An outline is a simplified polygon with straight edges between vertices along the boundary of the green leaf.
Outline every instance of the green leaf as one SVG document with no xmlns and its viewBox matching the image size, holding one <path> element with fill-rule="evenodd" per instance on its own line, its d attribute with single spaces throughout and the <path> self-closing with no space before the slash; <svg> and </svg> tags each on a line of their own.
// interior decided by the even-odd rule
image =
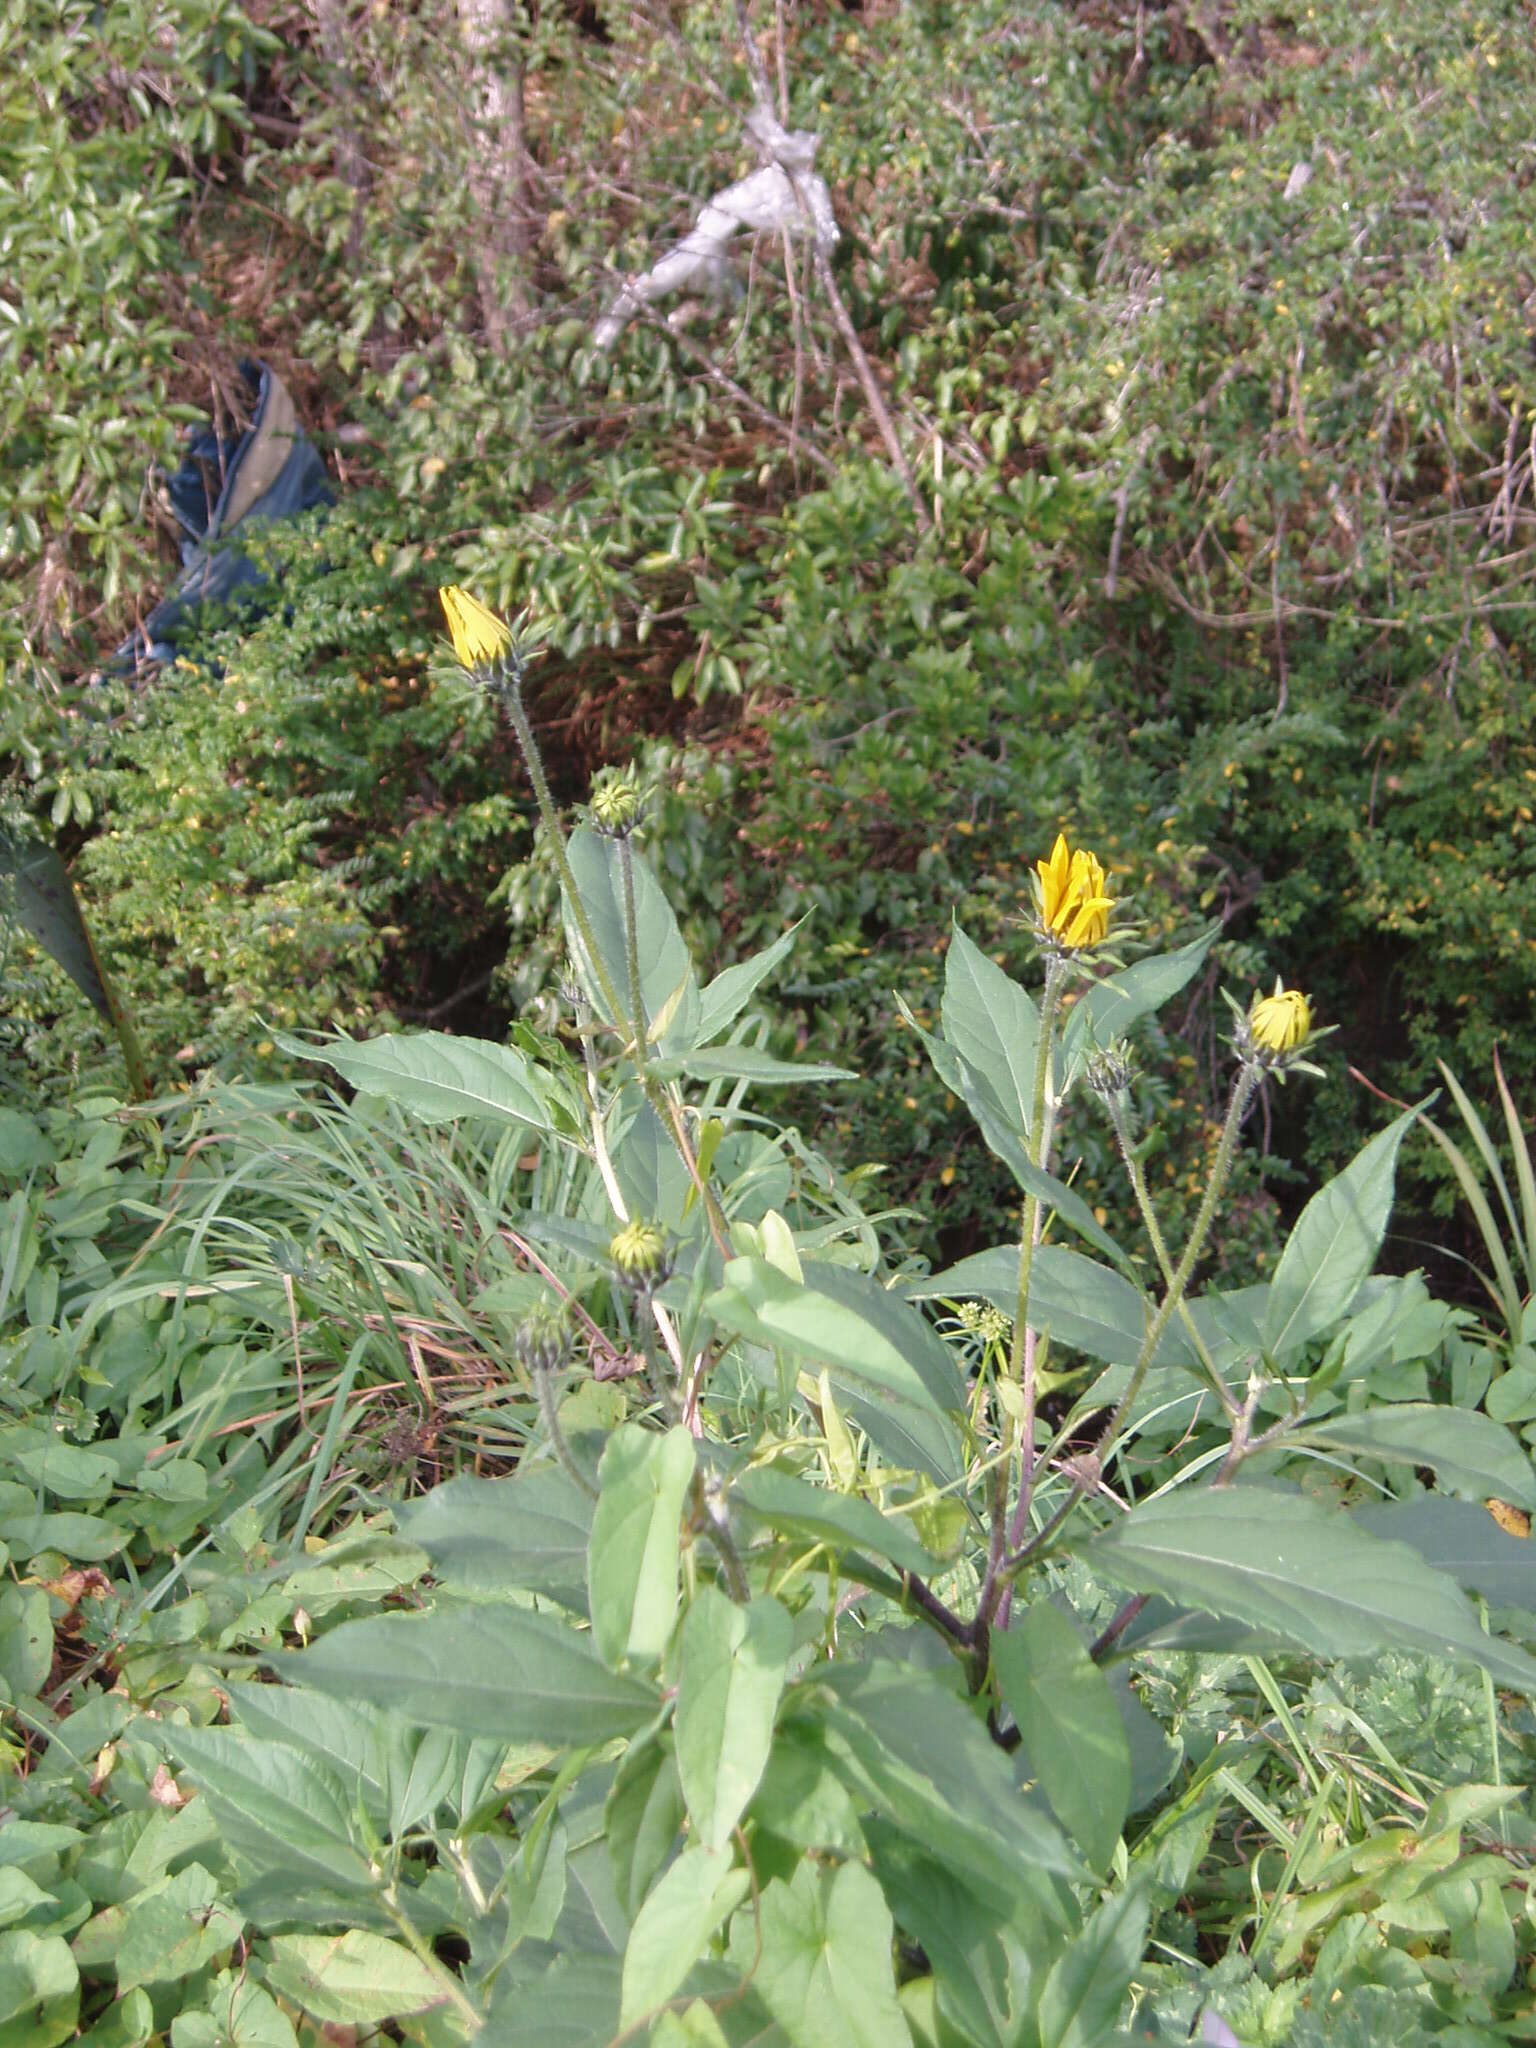
<svg viewBox="0 0 1536 2048">
<path fill-rule="evenodd" d="M 788 1884 L 776 1878 L 764 1890 L 760 1904 L 761 1955 L 751 1914 L 740 1915 L 732 1927 L 731 1956 L 795 2048 L 910 2048 L 911 2039 L 896 1996 L 892 1955 L 893 1921 L 877 1882 L 862 1865 L 848 1862 L 832 1873 L 802 1862 Z"/>
<path fill-rule="evenodd" d="M 855 1071 L 824 1063 L 781 1060 L 752 1046 L 730 1044 L 691 1050 L 679 1055 L 677 1064 L 681 1072 L 698 1081 L 743 1080 L 758 1084 L 798 1085 L 813 1082 L 852 1081 L 860 1078 Z"/>
<path fill-rule="evenodd" d="M 54 2048 L 74 2034 L 78 2017 L 80 1994 L 78 1967 L 64 1938 L 15 1930 L 0 1935 L 0 2048 Z"/>
<path fill-rule="evenodd" d="M 373 2026 L 394 2018 L 421 2013 L 449 2004 L 443 1980 L 403 1944 L 370 1931 L 355 1929 L 339 1935 L 279 1935 L 270 1940 L 265 1971 L 268 1987 L 324 2025 Z"/>
<path fill-rule="evenodd" d="M 557 1617 L 499 1603 L 418 1615 L 390 1614 L 345 1623 L 325 1634 L 305 1652 L 276 1654 L 270 1659 L 295 1680 L 344 1699 L 356 1698 L 393 1709 L 406 1719 L 505 1742 L 540 1742 L 559 1748 L 597 1744 L 636 1732 L 654 1713 L 658 1703 L 654 1688 L 605 1669 L 591 1650 L 590 1640 Z"/>
<path fill-rule="evenodd" d="M 164 1732 L 165 1744 L 205 1794 L 227 1840 L 250 1855 L 262 1868 L 336 1890 L 372 1893 L 378 1886 L 354 1823 L 355 1794 L 340 1773 L 290 1745 L 233 1729 L 171 1727 Z"/>
<path fill-rule="evenodd" d="M 1452 1579 L 1432 1569 L 1407 1545 L 1370 1536 L 1355 1520 L 1297 1494 L 1255 1486 L 1180 1490 L 1137 1506 L 1083 1546 L 1080 1554 L 1091 1570 L 1132 1591 L 1157 1592 L 1176 1602 L 1274 1632 L 1322 1656 L 1346 1659 L 1372 1655 L 1385 1647 L 1418 1650 L 1482 1665 L 1499 1682 L 1529 1695 L 1536 1686 L 1536 1659 L 1482 1630 L 1476 1615 Z"/>
<path fill-rule="evenodd" d="M 604 1662 L 614 1670 L 627 1661 L 655 1664 L 661 1655 L 676 1619 L 681 1513 L 697 1459 L 692 1436 L 679 1426 L 661 1435 L 638 1424 L 624 1424 L 610 1437 L 598 1468 L 600 1495 L 594 1514 L 588 1559 L 588 1587 L 594 1641 Z"/>
<path fill-rule="evenodd" d="M 1264 1327 L 1265 1347 L 1271 1357 L 1280 1358 L 1330 1329 L 1345 1313 L 1374 1266 L 1391 1209 L 1397 1152 L 1417 1112 L 1409 1111 L 1370 1141 L 1342 1173 L 1312 1196 L 1295 1225 L 1273 1276 Z"/>
<path fill-rule="evenodd" d="M 696 1029 L 697 1043 L 706 1044 L 732 1023 L 746 1005 L 757 988 L 788 954 L 803 923 L 803 917 L 764 949 L 717 974 L 701 991 Z M 671 1051 L 670 1031 L 663 1041 L 663 1051 Z"/>
<path fill-rule="evenodd" d="M 587 1554 L 593 1519 L 593 1502 L 558 1465 L 522 1469 L 512 1478 L 491 1480 L 462 1475 L 395 1509 L 400 1534 L 427 1553 L 439 1580 L 488 1593 L 528 1590 L 546 1597 L 579 1614 L 587 1611 Z"/>
<path fill-rule="evenodd" d="M 825 1364 L 840 1406 L 897 1464 L 915 1465 L 943 1482 L 959 1475 L 958 1437 L 948 1417 L 963 1405 L 958 1372 L 944 1344 L 914 1309 L 866 1275 L 816 1262 L 806 1262 L 799 1283 L 762 1258 L 738 1258 L 725 1265 L 724 1287 L 705 1302 L 716 1322 L 755 1342 Z"/>
<path fill-rule="evenodd" d="M 1007 1760 L 975 1713 L 931 1671 L 887 1658 L 862 1664 L 827 1666 L 816 1673 L 816 1690 L 830 1697 L 820 1711 L 826 1727 L 833 1766 L 863 1803 L 893 1820 L 930 1852 L 965 1873 L 967 1883 L 1004 1918 L 1013 1917 L 1023 1900 L 1048 1921 L 1066 1928 L 1076 1917 L 1064 1883 L 1084 1878 L 1083 1867 L 1050 1817 L 1020 1794 Z"/>
<path fill-rule="evenodd" d="M 1066 1247 L 1048 1244 L 1036 1248 L 1032 1264 L 1028 1314 L 1035 1328 L 1050 1331 L 1052 1340 L 1112 1364 L 1132 1365 L 1139 1356 L 1147 1325 L 1146 1302 L 1141 1290 L 1123 1276 Z M 907 1289 L 916 1299 L 981 1297 L 1010 1317 L 1016 1313 L 1019 1257 L 1016 1244 L 975 1254 Z M 1172 1324 L 1156 1355 L 1160 1364 L 1183 1363 L 1189 1355 L 1181 1330 Z"/>
<path fill-rule="evenodd" d="M 1114 2024 L 1143 1954 L 1149 1919 L 1149 1903 L 1146 1886 L 1133 1883 L 1114 1893 L 1095 1912 L 1073 1943 L 1052 1965 L 1041 1991 L 1037 2024 L 1041 2048 L 1102 2048 L 1113 2036 Z"/>
<path fill-rule="evenodd" d="M 758 1785 L 772 1745 L 774 1722 L 794 1638 L 789 1615 L 779 1602 L 766 1595 L 740 1607 L 711 1585 L 698 1592 L 684 1620 L 674 1724 L 677 1764 L 688 1809 L 697 1837 L 711 1850 L 723 1849 Z"/>
<path fill-rule="evenodd" d="M 862 1496 L 839 1493 L 770 1466 L 744 1472 L 732 1485 L 731 1504 L 745 1509 L 749 1516 L 778 1532 L 827 1544 L 837 1553 L 856 1549 L 919 1576 L 933 1570 L 933 1561 L 914 1533 L 909 1519 L 888 1516 Z"/>
<path fill-rule="evenodd" d="M 173 1983 L 193 1976 L 221 1951 L 231 1948 L 243 1932 L 244 1920 L 228 1901 L 220 1902 L 218 1884 L 207 1869 L 194 1861 L 139 1903 L 130 1905 L 114 1961 L 120 1992 L 147 1985 Z"/>
<path fill-rule="evenodd" d="M 562 896 L 565 933 L 570 954 L 598 1016 L 628 1034 L 631 1000 L 620 847 L 618 842 L 581 825 L 570 834 L 567 847 L 571 870 L 604 967 L 624 1014 L 613 1017 L 563 889 Z M 644 856 L 631 847 L 641 988 L 648 1031 L 672 1004 L 664 1036 L 669 1049 L 692 1045 L 698 1028 L 699 996 L 690 956 L 667 897 Z"/>
<path fill-rule="evenodd" d="M 1426 1496 L 1407 1502 L 1373 1503 L 1355 1510 L 1352 1518 L 1374 1536 L 1409 1544 L 1426 1562 L 1467 1590 L 1481 1595 L 1491 1606 L 1518 1608 L 1536 1612 L 1536 1539 L 1514 1537 L 1499 1527 L 1484 1508 L 1464 1502 Z"/>
<path fill-rule="evenodd" d="M 616 1894 L 628 1920 L 633 1920 L 659 1869 L 670 1855 L 687 1813 L 674 1752 L 649 1731 L 634 1743 L 621 1762 L 605 1805 L 604 1826 Z"/>
<path fill-rule="evenodd" d="M 1108 1681 L 1092 1660 L 1071 1621 L 1044 1597 L 1038 1597 L 1006 1633 L 992 1635 L 992 1660 L 1002 1694 L 1016 1722 L 1027 1755 L 1053 1812 L 1095 1870 L 1106 1869 L 1128 1813 L 1131 1785 L 1131 1761 L 1122 1715 Z"/>
<path fill-rule="evenodd" d="M 550 1117 L 536 1069 L 513 1047 L 436 1032 L 423 1032 L 358 1041 L 342 1039 L 317 1046 L 274 1032 L 275 1042 L 290 1056 L 329 1064 L 354 1088 L 395 1102 L 426 1124 L 433 1124 L 467 1117 L 549 1131 Z"/>
<path fill-rule="evenodd" d="M 956 924 L 947 955 L 941 1017 L 945 1040 L 971 1071 L 991 1108 L 1005 1129 L 1026 1140 L 1030 1131 L 1039 1025 L 1038 1007 L 1026 991 L 981 951 Z"/>
<path fill-rule="evenodd" d="M 1093 1047 L 1105 1047 L 1114 1037 L 1123 1037 L 1137 1020 L 1159 1008 L 1186 985 L 1202 964 L 1221 927 L 1215 925 L 1173 952 L 1141 959 L 1095 983 L 1068 1014 L 1062 1033 L 1062 1049 L 1068 1075 L 1075 1073 Z"/>
<path fill-rule="evenodd" d="M 689 1849 L 673 1863 L 643 1903 L 631 1929 L 624 1955 L 619 2023 L 621 2030 L 631 2027 L 671 1997 L 683 1983 L 712 1936 L 746 1896 L 752 1883 L 746 1870 L 733 1867 L 730 1857 L 703 1846 Z"/>
<path fill-rule="evenodd" d="M 12 912 L 20 926 L 36 939 L 63 969 L 102 1017 L 111 1020 L 112 1007 L 68 871 L 57 851 L 38 840 L 19 837 L 0 826 L 0 929 L 8 912 Z"/>
<path fill-rule="evenodd" d="M 887 1823 L 874 1818 L 867 1825 L 874 1872 L 903 1934 L 920 1945 L 942 1990 L 945 2009 L 965 2029 L 960 2038 L 980 2048 L 1000 2048 L 1012 2035 L 1007 1960 L 997 1934 L 1002 1918 L 967 1886 L 962 1872 L 928 1854 L 921 1843 Z"/>
<path fill-rule="evenodd" d="M 1346 1452 L 1355 1456 L 1432 1468 L 1444 1490 L 1478 1502 L 1493 1496 L 1529 1510 L 1536 1507 L 1536 1476 L 1530 1459 L 1508 1431 L 1482 1413 L 1429 1403 L 1380 1404 L 1357 1414 L 1344 1412 L 1296 1430 L 1285 1439 L 1288 1446 L 1307 1444 Z"/>
<path fill-rule="evenodd" d="M 61 1551 L 74 1564 L 98 1563 L 117 1554 L 131 1538 L 131 1529 L 92 1515 L 60 1512 L 25 1515 L 6 1519 L 0 1526 L 0 1536 L 16 1558 L 29 1559 L 46 1549 Z"/>
</svg>

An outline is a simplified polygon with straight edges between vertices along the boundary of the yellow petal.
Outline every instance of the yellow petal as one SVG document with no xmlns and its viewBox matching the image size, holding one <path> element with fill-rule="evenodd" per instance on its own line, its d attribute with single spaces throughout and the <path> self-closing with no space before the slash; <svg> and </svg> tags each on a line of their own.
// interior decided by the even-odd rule
<svg viewBox="0 0 1536 2048">
<path fill-rule="evenodd" d="M 468 592 L 456 585 L 440 588 L 440 596 L 456 656 L 465 668 L 472 669 L 495 662 L 511 644 L 511 631 L 502 620 Z"/>
</svg>

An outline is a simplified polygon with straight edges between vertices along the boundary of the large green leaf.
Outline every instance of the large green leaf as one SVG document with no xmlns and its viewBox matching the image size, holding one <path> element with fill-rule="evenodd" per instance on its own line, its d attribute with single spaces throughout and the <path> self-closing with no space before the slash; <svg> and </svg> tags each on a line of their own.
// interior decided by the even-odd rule
<svg viewBox="0 0 1536 2048">
<path fill-rule="evenodd" d="M 112 1012 L 109 996 L 67 869 L 58 852 L 38 839 L 18 836 L 0 826 L 0 921 L 8 914 L 47 950 L 101 1015 L 110 1021 Z"/>
<path fill-rule="evenodd" d="M 560 1467 L 522 1469 L 512 1478 L 489 1480 L 464 1474 L 397 1508 L 396 1521 L 402 1535 L 428 1553 L 438 1579 L 482 1592 L 535 1591 L 581 1614 L 587 1610 L 587 1554 L 593 1516 L 593 1502 Z"/>
<path fill-rule="evenodd" d="M 992 1662 L 1004 1699 L 1014 1717 L 1026 1754 L 1054 1813 L 1096 1871 L 1107 1868 L 1128 1812 L 1131 1788 L 1131 1758 L 1121 1711 L 1106 1677 L 1094 1663 L 1072 1622 L 1044 1597 L 1035 1600 L 1007 1633 L 992 1635 Z"/>
<path fill-rule="evenodd" d="M 632 1004 L 620 846 L 618 842 L 581 825 L 569 835 L 568 852 L 571 869 L 600 956 L 623 1013 L 613 1018 L 567 899 L 562 896 L 567 944 L 594 1009 L 606 1021 L 627 1032 Z M 693 1044 L 698 1025 L 699 996 L 690 956 L 668 899 L 645 857 L 631 847 L 638 957 L 647 1032 L 666 1014 L 665 1039 L 672 1050 Z"/>
<path fill-rule="evenodd" d="M 1510 1432 L 1481 1413 L 1430 1403 L 1379 1404 L 1359 1413 L 1340 1413 L 1297 1429 L 1285 1440 L 1291 1445 L 1303 1444 L 1434 1470 L 1444 1490 L 1478 1502 L 1494 1496 L 1527 1509 L 1536 1508 L 1536 1476 L 1530 1458 Z"/>
<path fill-rule="evenodd" d="M 68 1943 L 59 1935 L 13 1930 L 0 1934 L 0 2048 L 51 2048 L 75 2035 L 80 2000 L 79 1972 Z"/>
<path fill-rule="evenodd" d="M 705 1307 L 718 1323 L 750 1340 L 826 1366 L 840 1405 L 892 1460 L 916 1466 L 944 1482 L 959 1476 L 960 1460 L 957 1435 L 949 1418 L 964 1402 L 958 1372 L 946 1347 L 917 1311 L 868 1276 L 840 1267 L 807 1261 L 798 1282 L 762 1258 L 739 1258 L 726 1264 L 723 1288 L 709 1298 Z"/>
<path fill-rule="evenodd" d="M 718 1080 L 742 1080 L 761 1085 L 801 1085 L 811 1082 L 850 1081 L 860 1077 L 852 1070 L 825 1063 L 785 1061 L 749 1045 L 725 1044 L 686 1051 L 678 1056 L 678 1069 L 691 1078 L 705 1083 Z"/>
<path fill-rule="evenodd" d="M 1397 1152 L 1416 1112 L 1407 1112 L 1369 1142 L 1345 1170 L 1310 1199 L 1292 1231 L 1273 1277 L 1264 1325 L 1265 1348 L 1277 1360 L 1327 1331 L 1344 1315 L 1375 1264 L 1391 1208 Z"/>
<path fill-rule="evenodd" d="M 1029 1136 L 1033 1105 L 1034 1075 L 1039 1032 L 1039 1009 L 1028 993 L 974 944 L 956 924 L 948 951 L 941 1014 L 945 1040 L 970 1070 L 1005 1129 L 1026 1140 Z"/>
<path fill-rule="evenodd" d="M 1322 1656 L 1345 1658 L 1369 1656 L 1386 1647 L 1425 1651 L 1482 1665 L 1500 1682 L 1525 1693 L 1536 1691 L 1536 1659 L 1481 1629 L 1476 1614 L 1451 1578 L 1431 1568 L 1405 1543 L 1381 1541 L 1348 1516 L 1298 1494 L 1257 1486 L 1177 1490 L 1139 1505 L 1081 1547 L 1089 1568 L 1129 1590 L 1162 1593 L 1172 1601 L 1274 1632 Z"/>
<path fill-rule="evenodd" d="M 910 2048 L 911 2038 L 896 1995 L 892 1946 L 894 1930 L 889 1908 L 876 1881 L 860 1863 L 848 1862 L 832 1872 L 802 1861 L 789 1883 L 775 1878 L 763 1891 L 758 1915 L 739 1913 L 732 1929 L 731 1956 L 795 2048 Z"/>
<path fill-rule="evenodd" d="M 444 1979 L 401 1942 L 361 1929 L 331 1935 L 278 1935 L 269 1942 L 265 1968 L 266 1980 L 273 1990 L 319 2022 L 355 2028 L 448 2005 Z"/>
<path fill-rule="evenodd" d="M 337 1770 L 286 1743 L 236 1729 L 171 1727 L 165 1732 L 167 1745 L 208 1799 L 226 1841 L 246 1851 L 262 1870 L 338 1891 L 373 1892 L 378 1886 L 354 1818 L 358 1802 L 357 1789 Z"/>
<path fill-rule="evenodd" d="M 1411 1545 L 1430 1565 L 1495 1606 L 1522 1608 L 1536 1613 L 1536 1540 L 1508 1535 L 1484 1508 L 1461 1501 L 1425 1496 L 1409 1502 L 1374 1503 L 1356 1510 L 1353 1518 L 1373 1535 Z"/>
<path fill-rule="evenodd" d="M 878 1817 L 867 1822 L 869 1848 L 874 1871 L 902 1933 L 921 1947 L 941 1990 L 946 2008 L 965 2030 L 961 2038 L 976 2048 L 1000 2048 L 1011 2038 L 1009 1973 L 1003 1947 L 997 1937 L 1001 1919 L 965 1882 L 965 1871 L 928 1853 L 922 1843 Z"/>
<path fill-rule="evenodd" d="M 966 1881 L 1004 1917 L 1012 1917 L 1023 1904 L 1061 1927 L 1072 1924 L 1072 1904 L 1062 1881 L 1082 1880 L 1087 1873 L 1049 1816 L 1019 1793 L 1005 1755 L 991 1740 L 982 1721 L 931 1671 L 890 1658 L 856 1665 L 835 1665 L 816 1671 L 817 1686 L 831 1697 L 822 1708 L 833 1764 L 857 1798 L 904 1829 L 932 1853 L 966 1872 Z"/>
<path fill-rule="evenodd" d="M 285 1653 L 272 1659 L 297 1681 L 343 1698 L 356 1698 L 392 1708 L 406 1719 L 506 1742 L 542 1742 L 557 1747 L 590 1745 L 633 1733 L 653 1715 L 659 1702 L 654 1687 L 604 1669 L 587 1638 L 556 1616 L 496 1603 L 416 1615 L 390 1614 L 343 1623 L 301 1653 Z"/>
<path fill-rule="evenodd" d="M 1028 1315 L 1033 1327 L 1049 1331 L 1053 1340 L 1111 1364 L 1131 1365 L 1139 1356 L 1148 1321 L 1145 1297 L 1130 1280 L 1065 1246 L 1038 1245 L 1032 1263 Z M 981 1297 L 1011 1317 L 1016 1313 L 1019 1257 L 1016 1244 L 977 1253 L 907 1288 L 912 1299 Z M 1159 1363 L 1187 1362 L 1187 1343 L 1176 1326 L 1171 1326 L 1158 1350 Z"/>
<path fill-rule="evenodd" d="M 1042 1989 L 1038 2011 L 1038 2037 L 1042 2048 L 1101 2048 L 1114 2039 L 1114 2023 L 1142 1958 L 1149 1920 L 1149 1901 L 1146 1885 L 1132 1883 L 1111 1894 L 1097 1910 L 1069 1948 L 1052 1965 Z"/>
<path fill-rule="evenodd" d="M 695 1468 L 695 1446 L 688 1431 L 678 1426 L 663 1434 L 635 1424 L 624 1424 L 608 1439 L 599 1468 L 600 1496 L 594 1513 L 588 1558 L 588 1589 L 594 1641 L 602 1660 L 614 1670 L 626 1663 L 654 1664 L 660 1657 L 677 1615 L 681 1509 Z"/>
<path fill-rule="evenodd" d="M 713 1586 L 703 1587 L 685 1615 L 674 1722 L 677 1766 L 695 1834 L 712 1851 L 723 1848 L 756 1789 L 767 1761 L 793 1637 L 790 1616 L 777 1600 L 764 1595 L 745 1606 L 735 1604 Z"/>
<path fill-rule="evenodd" d="M 858 1550 L 919 1576 L 933 1570 L 933 1562 L 912 1529 L 911 1521 L 886 1515 L 862 1496 L 837 1493 L 775 1468 L 767 1467 L 746 1472 L 733 1483 L 731 1498 L 734 1506 L 742 1507 L 754 1519 L 779 1532 L 828 1544 L 835 1551 Z"/>
<path fill-rule="evenodd" d="M 642 1904 L 631 1929 L 624 1956 L 619 2026 L 626 2030 L 673 1996 L 703 1953 L 710 1938 L 747 1895 L 752 1883 L 748 1873 L 720 1851 L 701 1846 L 692 1847 L 674 1861 Z"/>
<path fill-rule="evenodd" d="M 541 1079 L 526 1058 L 513 1047 L 433 1031 L 356 1041 L 340 1039 L 317 1045 L 274 1033 L 280 1048 L 293 1057 L 322 1061 L 335 1069 L 353 1088 L 392 1100 L 428 1124 L 470 1117 L 546 1131 L 551 1127 Z"/>
</svg>

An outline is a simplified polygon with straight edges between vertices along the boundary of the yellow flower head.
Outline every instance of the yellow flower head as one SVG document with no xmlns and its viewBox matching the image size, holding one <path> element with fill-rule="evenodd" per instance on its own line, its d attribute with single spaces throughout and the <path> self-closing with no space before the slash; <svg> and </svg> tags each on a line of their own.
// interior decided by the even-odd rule
<svg viewBox="0 0 1536 2048">
<path fill-rule="evenodd" d="M 439 591 L 455 653 L 461 664 L 469 670 L 494 664 L 512 644 L 512 634 L 506 623 L 463 588 L 448 585 Z"/>
<path fill-rule="evenodd" d="M 1285 988 L 1278 977 L 1272 995 L 1256 998 L 1250 1008 L 1248 1022 L 1250 1035 L 1255 1046 L 1273 1053 L 1289 1053 L 1304 1045 L 1312 1031 L 1312 1014 L 1308 998 L 1298 990 Z"/>
<path fill-rule="evenodd" d="M 1107 893 L 1107 878 L 1098 857 L 1084 850 L 1070 851 L 1065 835 L 1059 833 L 1048 861 L 1036 862 L 1040 887 L 1040 916 L 1044 930 L 1062 946 L 1072 950 L 1094 947 L 1106 937 L 1113 902 Z"/>
<path fill-rule="evenodd" d="M 659 1279 L 667 1267 L 666 1244 L 662 1232 L 652 1224 L 634 1219 L 609 1240 L 609 1254 L 620 1272 L 632 1279 L 641 1281 Z"/>
</svg>

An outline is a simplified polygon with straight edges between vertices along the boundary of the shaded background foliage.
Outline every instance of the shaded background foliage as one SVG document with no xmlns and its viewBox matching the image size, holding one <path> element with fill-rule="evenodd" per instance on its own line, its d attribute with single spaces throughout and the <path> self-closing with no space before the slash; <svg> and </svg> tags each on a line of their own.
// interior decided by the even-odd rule
<svg viewBox="0 0 1536 2048">
<path fill-rule="evenodd" d="M 1380 6 L 799 5 L 786 10 L 786 116 L 816 131 L 842 234 L 832 267 L 916 481 L 922 534 L 819 283 L 797 248 L 739 238 L 730 291 L 638 319 L 607 357 L 589 339 L 620 272 L 647 267 L 716 189 L 753 166 L 740 123 L 751 97 L 730 7 L 388 9 L 164 0 L 100 9 L 11 0 L 3 18 L 0 351 L 13 486 L 3 531 L 6 798 L 56 833 L 162 1072 L 270 1063 L 270 1027 L 407 1020 L 490 1028 L 546 990 L 558 963 L 527 793 L 492 718 L 436 669 L 435 583 L 450 575 L 550 626 L 533 708 L 564 794 L 632 756 L 657 788 L 649 842 L 705 956 L 725 960 L 811 909 L 779 1030 L 868 1074 L 819 1136 L 849 1158 L 892 1158 L 891 1198 L 921 1197 L 948 1252 L 986 1241 L 1010 1194 L 896 1024 L 893 988 L 930 1014 L 952 914 L 1014 966 L 1027 867 L 1063 819 L 1100 847 L 1157 938 L 1224 919 L 1217 962 L 1176 1023 L 1153 1178 L 1195 1190 L 1213 1138 L 1218 979 L 1287 973 L 1342 1027 L 1330 1081 L 1306 1107 L 1274 1103 L 1273 1152 L 1336 1164 L 1379 1112 L 1347 1066 L 1394 1095 L 1422 1092 L 1439 1054 L 1476 1073 L 1499 1041 L 1518 1098 L 1536 1081 L 1532 535 L 1531 37 L 1520 5 Z M 151 472 L 188 419 L 237 402 L 236 359 L 254 352 L 280 371 L 326 450 L 343 502 L 325 526 L 270 536 L 283 608 L 209 633 L 191 665 L 133 684 L 100 680 L 101 660 L 170 574 Z M 13 1049 L 41 1075 L 100 1062 L 70 991 L 13 949 Z M 1268 1255 L 1274 1224 L 1256 1186 L 1231 1271 Z M 1093 1134 L 1068 1131 L 1105 1202 L 1120 1191 Z M 1426 1151 L 1414 1202 L 1427 1211 L 1439 1184 Z"/>
</svg>

